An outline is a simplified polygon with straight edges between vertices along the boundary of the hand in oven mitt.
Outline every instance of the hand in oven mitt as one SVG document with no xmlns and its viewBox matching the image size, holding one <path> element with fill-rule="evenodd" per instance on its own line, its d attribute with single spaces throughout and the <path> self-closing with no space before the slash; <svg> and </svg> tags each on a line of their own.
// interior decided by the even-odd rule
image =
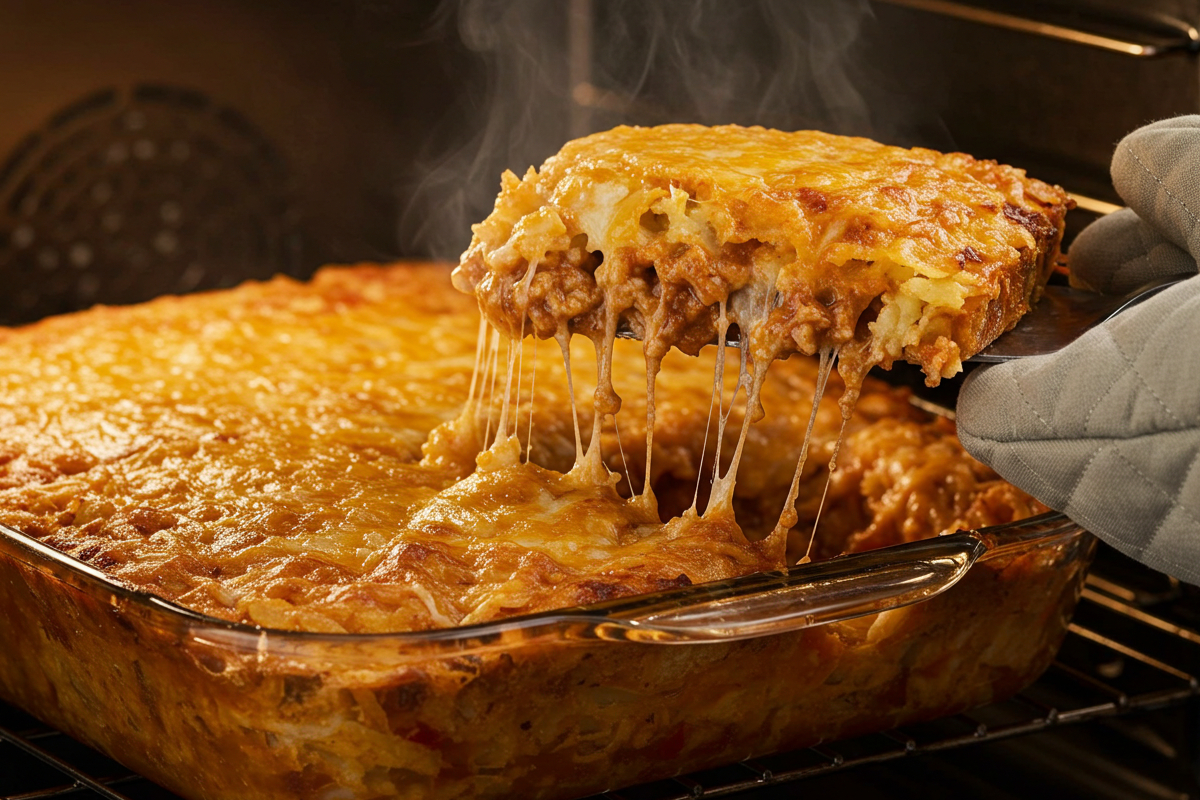
<svg viewBox="0 0 1200 800">
<path fill-rule="evenodd" d="M 1192 278 L 1164 291 L 1089 332 L 1060 352 L 980 369 L 968 377 L 958 398 L 958 434 L 968 451 L 1016 485 L 1068 516 L 1124 553 L 1184 581 L 1200 584 L 1200 278 Z M 1114 185 L 1130 207 L 1099 220 L 1083 231 L 1069 250 L 1073 284 L 1101 292 L 1124 293 L 1156 278 L 1196 270 L 1200 255 L 1200 116 L 1187 116 L 1156 122 L 1131 133 L 1118 144 L 1111 167 Z"/>
</svg>

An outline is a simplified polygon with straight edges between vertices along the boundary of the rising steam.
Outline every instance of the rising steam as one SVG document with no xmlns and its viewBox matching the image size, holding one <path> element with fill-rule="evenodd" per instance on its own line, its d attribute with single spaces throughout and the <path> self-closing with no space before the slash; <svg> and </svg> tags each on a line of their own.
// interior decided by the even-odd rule
<svg viewBox="0 0 1200 800">
<path fill-rule="evenodd" d="M 504 168 L 520 173 L 557 151 L 565 140 L 621 124 L 651 125 L 668 122 L 735 123 L 793 130 L 809 128 L 895 140 L 904 117 L 894 102 L 881 102 L 859 48 L 862 30 L 872 19 L 868 0 L 657 0 L 515 0 L 459 0 L 444 5 L 438 22 L 479 59 L 483 81 L 474 81 L 454 111 L 468 120 L 451 137 L 442 132 L 429 146 L 400 230 L 403 249 L 455 261 L 470 239 L 469 226 L 488 214 Z"/>
</svg>

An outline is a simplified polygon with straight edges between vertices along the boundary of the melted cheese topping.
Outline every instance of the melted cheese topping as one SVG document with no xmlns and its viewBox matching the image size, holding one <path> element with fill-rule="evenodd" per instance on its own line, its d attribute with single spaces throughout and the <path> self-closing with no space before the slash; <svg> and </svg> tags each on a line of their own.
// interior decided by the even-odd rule
<svg viewBox="0 0 1200 800">
<path fill-rule="evenodd" d="M 362 632 L 445 627 L 777 568 L 786 561 L 782 540 L 765 539 L 787 491 L 815 392 L 816 364 L 797 358 L 775 364 L 761 391 L 768 416 L 746 434 L 744 464 L 728 516 L 701 519 L 684 511 L 709 491 L 710 473 L 700 467 L 702 447 L 731 458 L 735 437 L 718 437 L 708 414 L 714 365 L 711 349 L 698 358 L 668 355 L 658 384 L 653 466 L 647 482 L 640 346 L 618 341 L 613 352 L 615 388 L 630 399 L 617 431 L 611 416 L 598 428 L 609 481 L 598 483 L 571 471 L 577 444 L 562 366 L 543 352 L 533 370 L 533 340 L 518 348 L 507 412 L 509 441 L 531 455 L 529 462 L 482 452 L 484 431 L 502 428 L 506 351 L 501 343 L 485 376 L 475 304 L 450 288 L 445 266 L 325 269 L 308 285 L 285 279 L 125 308 L 99 308 L 0 334 L 0 519 L 137 587 L 218 617 L 278 628 Z M 902 393 L 868 382 L 846 434 L 815 551 L 819 556 L 1023 516 L 1037 506 L 962 452 L 950 424 L 913 410 Z M 804 553 L 842 417 L 833 398 L 818 403 L 810 448 L 817 454 L 798 491 L 791 559 Z M 572 342 L 576 392 L 593 393 L 597 383 L 589 342 Z M 730 371 L 722 382 L 731 433 L 742 425 L 744 410 L 728 401 L 738 377 Z M 659 512 L 625 498 L 649 482 L 657 490 Z M 579 405 L 582 445 L 591 444 L 592 404 Z M 473 417 L 461 423 L 476 363 Z"/>
</svg>

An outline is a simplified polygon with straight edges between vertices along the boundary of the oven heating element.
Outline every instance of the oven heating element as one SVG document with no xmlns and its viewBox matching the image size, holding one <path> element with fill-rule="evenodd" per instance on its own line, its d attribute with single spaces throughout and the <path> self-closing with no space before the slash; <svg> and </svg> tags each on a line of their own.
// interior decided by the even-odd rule
<svg viewBox="0 0 1200 800">
<path fill-rule="evenodd" d="M 1010 700 L 927 723 L 749 761 L 597 796 L 590 800 L 679 800 L 702 797 L 775 797 L 772 789 L 822 777 L 845 779 L 894 762 L 937 759 L 945 751 L 973 748 L 1029 734 L 1030 749 L 1052 752 L 1040 739 L 1081 723 L 1120 719 L 1131 722 L 1131 745 L 1157 752 L 1166 765 L 1200 757 L 1196 744 L 1200 719 L 1200 640 L 1190 589 L 1105 550 L 1089 577 L 1067 637 L 1056 660 L 1037 683 Z M 176 796 L 10 706 L 0 703 L 0 800 L 30 800 L 46 798 L 104 798 L 108 800 L 170 800 Z M 1090 753 L 1085 767 L 1075 766 L 1071 779 L 1083 783 L 1080 797 L 1107 798 L 1147 797 L 1168 800 L 1200 800 L 1200 762 L 1174 776 L 1142 764 L 1113 763 Z M 1181 744 L 1139 725 L 1139 712 L 1174 708 L 1191 727 Z"/>
</svg>

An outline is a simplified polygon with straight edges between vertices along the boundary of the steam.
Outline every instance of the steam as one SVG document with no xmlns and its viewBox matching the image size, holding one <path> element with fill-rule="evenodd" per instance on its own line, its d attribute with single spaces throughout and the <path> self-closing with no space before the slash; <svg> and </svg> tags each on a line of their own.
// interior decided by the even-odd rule
<svg viewBox="0 0 1200 800">
<path fill-rule="evenodd" d="M 669 122 L 759 125 L 791 130 L 808 128 L 894 140 L 906 121 L 899 103 L 881 96 L 860 47 L 863 29 L 873 18 L 868 0 L 657 0 L 514 0 L 459 0 L 443 5 L 439 19 L 444 35 L 457 35 L 478 63 L 482 77 L 451 111 L 457 136 L 442 131 L 430 142 L 399 230 L 403 249 L 455 261 L 470 239 L 470 225 L 488 214 L 504 168 L 520 174 L 556 152 L 566 140 L 620 124 L 654 125 Z"/>
</svg>

